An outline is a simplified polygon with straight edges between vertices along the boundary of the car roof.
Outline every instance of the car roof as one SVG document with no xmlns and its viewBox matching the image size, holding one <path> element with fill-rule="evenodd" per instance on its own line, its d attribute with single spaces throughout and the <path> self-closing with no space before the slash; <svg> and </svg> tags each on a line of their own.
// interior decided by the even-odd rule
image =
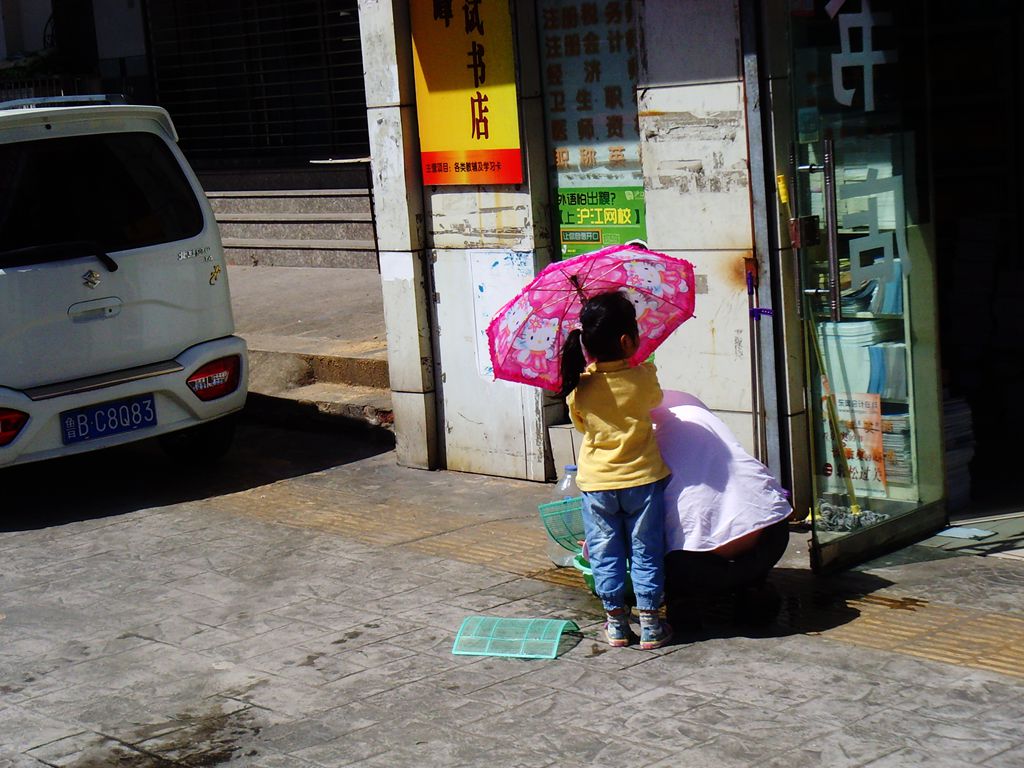
<svg viewBox="0 0 1024 768">
<path fill-rule="evenodd" d="M 59 97 L 54 99 L 23 99 L 12 101 L 0 102 L 0 131 L 17 128 L 30 128 L 47 124 L 84 122 L 95 123 L 99 129 L 120 130 L 130 130 L 128 126 L 120 127 L 125 121 L 154 121 L 169 140 L 178 142 L 178 134 L 167 111 L 160 107 L 148 105 L 133 105 L 105 103 L 99 99 L 79 100 L 72 98 Z"/>
</svg>

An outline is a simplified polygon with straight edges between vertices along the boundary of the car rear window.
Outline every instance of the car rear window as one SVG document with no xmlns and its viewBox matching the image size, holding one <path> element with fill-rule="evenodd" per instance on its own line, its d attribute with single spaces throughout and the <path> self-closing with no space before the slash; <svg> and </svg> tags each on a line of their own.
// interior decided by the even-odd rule
<svg viewBox="0 0 1024 768">
<path fill-rule="evenodd" d="M 203 228 L 203 215 L 192 188 L 167 143 L 156 134 L 141 132 L 100 134 L 0 144 L 0 267 L 7 252 L 59 243 L 88 241 L 109 253 L 181 240 L 197 235 Z"/>
</svg>

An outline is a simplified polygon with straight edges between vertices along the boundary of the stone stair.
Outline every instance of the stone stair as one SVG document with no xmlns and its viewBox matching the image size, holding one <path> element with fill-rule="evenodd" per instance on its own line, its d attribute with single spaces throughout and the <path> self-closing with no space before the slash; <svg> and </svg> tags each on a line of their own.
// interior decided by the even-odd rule
<svg viewBox="0 0 1024 768">
<path fill-rule="evenodd" d="M 230 265 L 228 271 L 237 330 L 249 345 L 250 374 L 248 412 L 288 426 L 318 422 L 324 425 L 358 425 L 391 430 L 393 420 L 379 275 L 376 270 L 273 267 Z"/>
<path fill-rule="evenodd" d="M 334 189 L 268 190 L 228 190 L 206 191 L 220 228 L 228 264 L 255 266 L 377 268 L 376 240 L 371 193 L 366 189 Z"/>
</svg>

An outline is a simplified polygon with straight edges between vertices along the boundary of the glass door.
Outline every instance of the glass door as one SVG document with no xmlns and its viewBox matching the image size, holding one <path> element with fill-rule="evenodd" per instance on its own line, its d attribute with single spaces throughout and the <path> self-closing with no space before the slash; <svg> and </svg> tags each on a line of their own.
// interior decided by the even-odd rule
<svg viewBox="0 0 1024 768">
<path fill-rule="evenodd" d="M 875 0 L 793 1 L 790 12 L 790 71 L 794 125 L 789 173 L 790 232 L 799 265 L 812 480 L 812 564 L 817 571 L 847 566 L 941 526 L 944 521 L 935 284 L 930 233 L 924 120 L 926 91 L 919 47 L 924 46 L 925 3 Z"/>
</svg>

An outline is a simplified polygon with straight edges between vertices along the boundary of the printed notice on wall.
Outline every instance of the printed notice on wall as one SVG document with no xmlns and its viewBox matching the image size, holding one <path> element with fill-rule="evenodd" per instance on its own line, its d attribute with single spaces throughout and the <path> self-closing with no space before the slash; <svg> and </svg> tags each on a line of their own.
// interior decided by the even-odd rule
<svg viewBox="0 0 1024 768">
<path fill-rule="evenodd" d="M 634 0 L 540 0 L 538 30 L 544 92 L 546 130 L 558 203 L 562 257 L 569 257 L 633 239 L 646 239 L 646 232 L 636 92 L 642 46 Z"/>
<path fill-rule="evenodd" d="M 880 395 L 867 393 L 849 394 L 840 393 L 836 398 L 836 409 L 841 443 L 839 447 L 855 487 L 859 489 L 884 495 L 887 487 L 885 457 L 883 442 L 883 424 Z M 825 429 L 826 455 L 825 474 L 840 479 L 843 464 L 831 435 L 831 430 Z M 824 423 L 828 424 L 827 405 L 823 396 L 822 401 Z"/>
<path fill-rule="evenodd" d="M 534 278 L 534 253 L 495 249 L 475 249 L 468 251 L 472 286 L 476 356 L 479 375 L 488 380 L 495 380 L 486 330 L 495 314 Z"/>
<path fill-rule="evenodd" d="M 426 185 L 489 184 L 519 184 L 523 178 L 511 19 L 508 0 L 411 0 L 415 84 L 423 179 Z"/>
</svg>

